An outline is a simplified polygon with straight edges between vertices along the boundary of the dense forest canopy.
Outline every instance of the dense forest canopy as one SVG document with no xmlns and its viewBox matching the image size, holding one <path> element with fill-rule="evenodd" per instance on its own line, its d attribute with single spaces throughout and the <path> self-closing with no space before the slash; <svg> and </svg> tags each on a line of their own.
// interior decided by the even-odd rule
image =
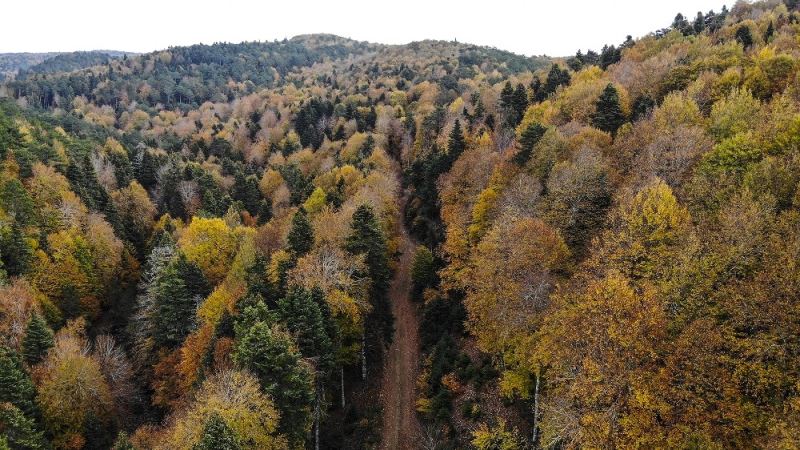
<svg viewBox="0 0 800 450">
<path fill-rule="evenodd" d="M 304 35 L 285 41 L 202 44 L 137 55 L 70 54 L 31 64 L 0 88 L 0 449 L 187 449 L 386 448 L 390 434 L 413 435 L 413 446 L 430 449 L 619 448 L 795 448 L 800 446 L 800 17 L 796 1 L 767 0 L 674 18 L 666 28 L 563 58 L 528 57 L 458 42 L 426 41 L 397 46 L 359 42 L 330 35 Z M 389 367 L 409 319 L 419 334 L 415 368 L 409 372 L 415 429 L 393 430 L 386 411 L 384 370 Z M 413 312 L 398 318 L 396 300 L 407 286 Z"/>
</svg>

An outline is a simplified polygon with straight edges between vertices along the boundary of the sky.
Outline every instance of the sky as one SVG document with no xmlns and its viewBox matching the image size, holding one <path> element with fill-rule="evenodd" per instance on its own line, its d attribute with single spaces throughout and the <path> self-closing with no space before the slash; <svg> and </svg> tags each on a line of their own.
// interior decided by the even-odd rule
<svg viewBox="0 0 800 450">
<path fill-rule="evenodd" d="M 443 39 L 490 46 L 524 55 L 564 56 L 574 54 L 576 50 L 599 49 L 604 44 L 620 44 L 628 34 L 637 37 L 670 25 L 678 11 L 692 19 L 698 11 L 719 10 L 727 0 L 463 0 L 459 1 L 423 0 L 362 1 L 352 0 L 193 0 L 6 0 L 0 9 L 0 52 L 33 52 L 105 49 L 146 52 L 174 46 L 201 43 L 275 40 L 310 33 L 330 33 L 354 39 L 389 44 L 402 44 L 424 39 Z"/>
</svg>

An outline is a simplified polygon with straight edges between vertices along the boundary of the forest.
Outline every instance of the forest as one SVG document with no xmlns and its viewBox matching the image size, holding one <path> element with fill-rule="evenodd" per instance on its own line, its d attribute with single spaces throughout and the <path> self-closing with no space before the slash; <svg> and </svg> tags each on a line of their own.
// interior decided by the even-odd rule
<svg viewBox="0 0 800 450">
<path fill-rule="evenodd" d="M 423 41 L 402 45 L 375 44 L 324 34 L 303 35 L 282 41 L 200 44 L 142 54 L 88 52 L 23 58 L 0 85 L 0 449 L 226 450 L 263 449 L 470 449 L 483 450 L 663 448 L 698 449 L 800 449 L 800 3 L 794 0 L 761 0 L 690 15 L 677 14 L 664 28 L 565 57 L 531 57 L 454 41 Z"/>
</svg>

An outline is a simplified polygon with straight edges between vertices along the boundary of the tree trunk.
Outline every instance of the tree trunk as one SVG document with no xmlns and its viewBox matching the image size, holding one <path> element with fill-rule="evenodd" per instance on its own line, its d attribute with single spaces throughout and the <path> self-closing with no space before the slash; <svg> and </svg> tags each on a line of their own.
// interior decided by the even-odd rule
<svg viewBox="0 0 800 450">
<path fill-rule="evenodd" d="M 361 350 L 362 368 L 362 380 L 365 381 L 367 380 L 367 365 L 366 354 L 365 347 L 366 349 L 365 340 L 365 333 L 362 333 L 362 346 Z"/>
<path fill-rule="evenodd" d="M 344 370 L 343 365 L 340 369 L 341 394 L 341 406 L 343 410 L 345 407 L 345 403 L 344 374 Z"/>
<path fill-rule="evenodd" d="M 536 442 L 538 438 L 538 419 L 539 397 L 540 375 L 537 373 L 536 375 L 534 397 L 533 425 L 532 438 L 532 445 L 536 446 Z"/>
</svg>

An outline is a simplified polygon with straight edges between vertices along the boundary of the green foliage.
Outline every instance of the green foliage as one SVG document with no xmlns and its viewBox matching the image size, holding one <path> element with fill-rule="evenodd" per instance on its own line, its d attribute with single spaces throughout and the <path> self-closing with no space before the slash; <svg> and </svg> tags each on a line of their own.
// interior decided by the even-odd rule
<svg viewBox="0 0 800 450">
<path fill-rule="evenodd" d="M 538 123 L 531 123 L 521 133 L 518 140 L 518 152 L 515 154 L 513 159 L 516 164 L 520 166 L 525 166 L 532 156 L 534 148 L 544 135 L 547 130 L 547 128 Z"/>
<path fill-rule="evenodd" d="M 314 241 L 313 229 L 307 216 L 305 209 L 301 207 L 295 214 L 292 219 L 291 228 L 287 237 L 288 247 L 295 257 L 301 257 L 310 251 L 313 247 Z"/>
<path fill-rule="evenodd" d="M 53 332 L 42 317 L 38 314 L 34 312 L 29 320 L 26 329 L 25 335 L 22 342 L 22 351 L 26 361 L 30 365 L 34 365 L 40 362 L 45 356 L 50 348 L 54 346 Z"/>
<path fill-rule="evenodd" d="M 383 345 L 390 342 L 394 331 L 393 326 L 393 318 L 387 295 L 391 273 L 388 264 L 386 241 L 377 218 L 371 207 L 362 204 L 354 212 L 350 226 L 351 232 L 347 239 L 345 246 L 346 250 L 352 254 L 364 256 L 367 269 L 367 275 L 371 281 L 370 285 L 369 298 L 372 308 L 365 322 L 368 356 L 379 361 L 383 358 Z"/>
<path fill-rule="evenodd" d="M 15 406 L 9 403 L 0 403 L 0 437 L 5 438 L 7 448 L 15 449 L 36 450 L 45 450 L 51 448 L 41 431 L 39 431 L 35 422 L 32 418 L 27 416 Z"/>
<path fill-rule="evenodd" d="M 615 135 L 620 126 L 627 120 L 621 108 L 619 100 L 619 95 L 613 84 L 609 83 L 603 91 L 596 103 L 596 109 L 592 119 L 592 125 L 597 128 Z"/>
<path fill-rule="evenodd" d="M 214 413 L 206 420 L 201 440 L 191 450 L 239 450 L 242 448 L 235 433 L 224 421 L 218 414 Z"/>
<path fill-rule="evenodd" d="M 291 336 L 264 321 L 259 321 L 247 328 L 239 327 L 234 355 L 234 360 L 239 366 L 252 372 L 259 380 L 262 390 L 272 398 L 281 413 L 279 430 L 295 442 L 302 442 L 311 424 L 311 406 L 314 400 L 314 376 L 309 367 L 303 362 Z"/>
<path fill-rule="evenodd" d="M 34 400 L 35 392 L 34 386 L 30 377 L 24 368 L 21 360 L 15 352 L 7 347 L 0 347 L 0 402 L 8 402 L 28 416 L 35 414 L 37 410 Z"/>
<path fill-rule="evenodd" d="M 432 288 L 438 283 L 438 278 L 436 273 L 437 267 L 433 253 L 426 247 L 422 246 L 418 246 L 415 252 L 411 270 L 412 283 L 412 297 L 421 301 L 423 291 L 428 288 Z"/>
</svg>

